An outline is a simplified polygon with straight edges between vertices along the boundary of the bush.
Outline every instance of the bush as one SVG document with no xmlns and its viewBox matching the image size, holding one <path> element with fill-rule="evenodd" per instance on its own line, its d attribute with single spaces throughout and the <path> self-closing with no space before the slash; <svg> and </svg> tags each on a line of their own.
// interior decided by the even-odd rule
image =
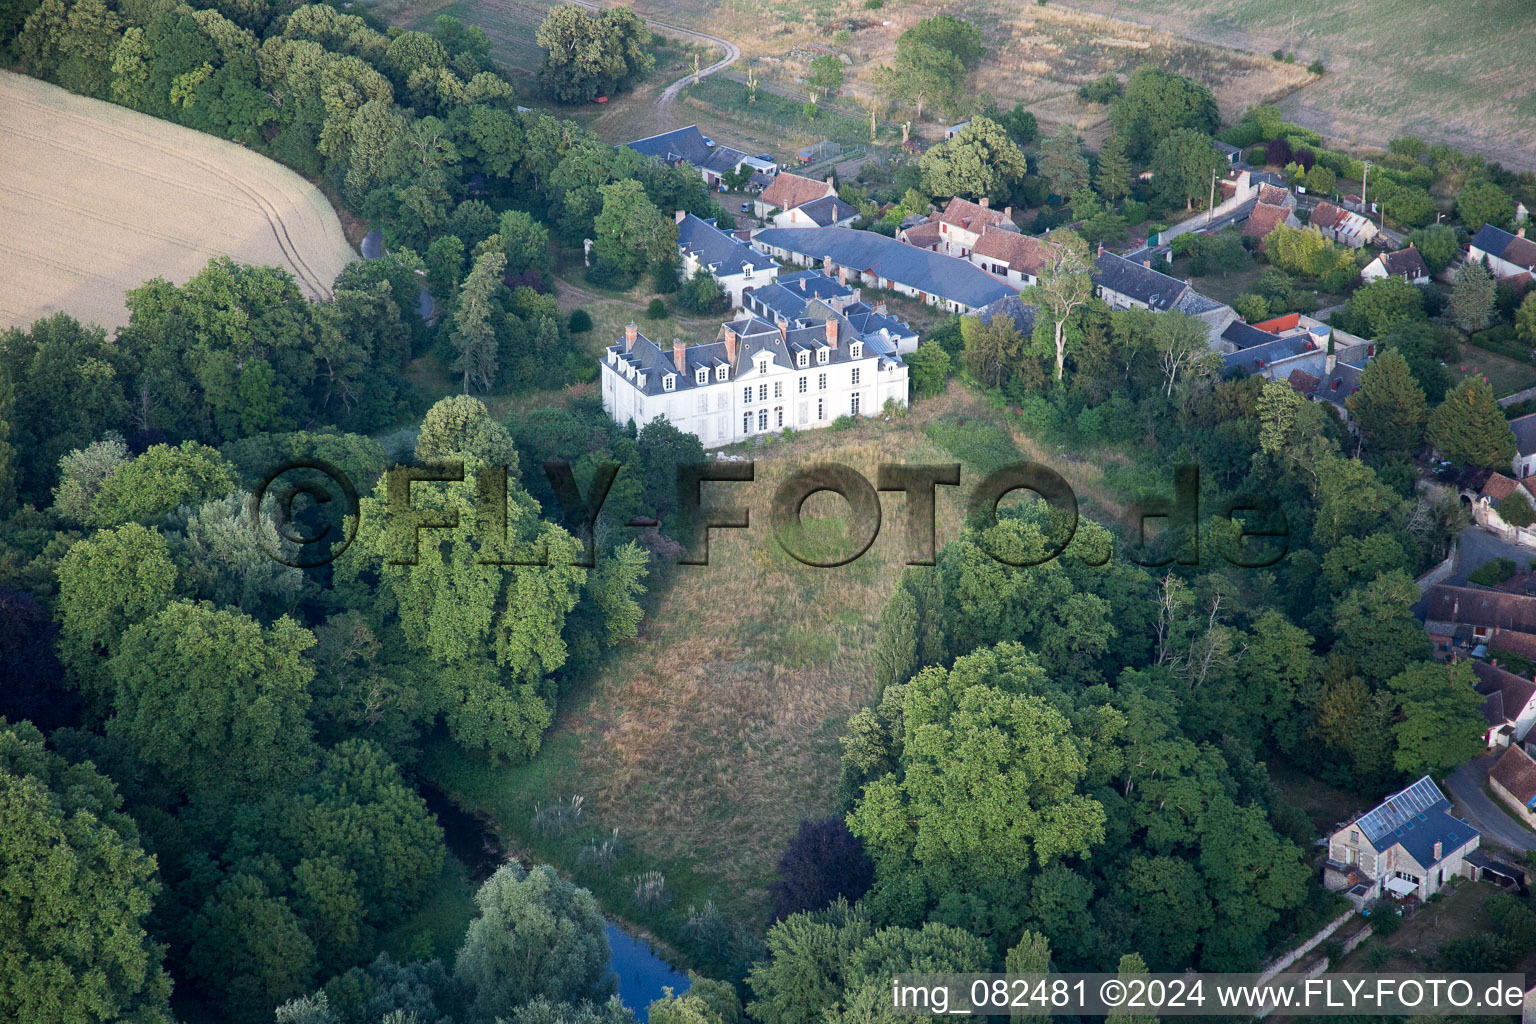
<svg viewBox="0 0 1536 1024">
<path fill-rule="evenodd" d="M 1307 65 L 1307 69 L 1310 74 L 1318 76 L 1325 74 L 1326 70 L 1322 62 L 1315 59 Z"/>
<path fill-rule="evenodd" d="M 1399 930 L 1402 922 L 1401 917 L 1395 907 L 1379 903 L 1371 918 L 1373 934 L 1383 939 L 1388 938 Z"/>
<path fill-rule="evenodd" d="M 582 308 L 577 308 L 571 312 L 568 323 L 569 332 L 575 334 L 590 332 L 594 326 L 590 314 Z"/>
<path fill-rule="evenodd" d="M 1522 494 L 1517 492 L 1509 495 L 1497 503 L 1495 508 L 1501 519 L 1510 524 L 1519 527 L 1527 527 L 1536 522 L 1536 511 Z"/>
<path fill-rule="evenodd" d="M 653 298 L 647 306 L 646 315 L 648 319 L 655 320 L 662 320 L 667 318 L 668 312 L 664 303 L 660 298 Z"/>
<path fill-rule="evenodd" d="M 632 287 L 635 282 L 635 275 L 626 270 L 601 262 L 597 262 L 587 268 L 584 275 L 586 283 L 609 290 L 622 291 Z"/>
<path fill-rule="evenodd" d="M 1513 560 L 1506 558 L 1498 558 L 1485 564 L 1470 574 L 1468 578 L 1470 582 L 1488 586 L 1494 586 L 1507 580 L 1515 574 L 1517 566 Z"/>
</svg>

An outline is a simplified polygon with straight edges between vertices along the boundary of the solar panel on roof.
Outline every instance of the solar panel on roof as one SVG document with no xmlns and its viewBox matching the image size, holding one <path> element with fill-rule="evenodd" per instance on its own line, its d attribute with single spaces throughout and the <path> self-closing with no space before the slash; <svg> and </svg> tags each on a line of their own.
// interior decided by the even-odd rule
<svg viewBox="0 0 1536 1024">
<path fill-rule="evenodd" d="M 1373 842 L 1380 837 L 1398 830 L 1413 817 L 1422 815 L 1423 811 L 1446 798 L 1428 775 L 1391 797 L 1360 818 L 1357 825 Z"/>
</svg>

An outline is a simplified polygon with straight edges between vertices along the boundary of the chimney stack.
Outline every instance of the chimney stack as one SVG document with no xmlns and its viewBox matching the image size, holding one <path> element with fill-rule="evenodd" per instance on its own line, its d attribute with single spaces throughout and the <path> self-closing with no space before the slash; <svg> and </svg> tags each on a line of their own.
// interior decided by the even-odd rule
<svg viewBox="0 0 1536 1024">
<path fill-rule="evenodd" d="M 830 255 L 828 255 L 823 257 L 823 272 L 830 276 L 833 268 L 833 264 Z"/>
<path fill-rule="evenodd" d="M 686 373 L 686 343 L 680 338 L 673 338 L 673 360 L 676 371 L 681 375 Z"/>
<path fill-rule="evenodd" d="M 846 287 L 848 283 L 848 273 L 846 267 L 840 267 L 838 273 L 838 278 L 841 285 Z"/>
<path fill-rule="evenodd" d="M 1012 206 L 1004 207 L 1004 211 L 1005 218 L 1012 220 Z"/>
<path fill-rule="evenodd" d="M 1143 259 L 1142 263 L 1144 267 L 1149 268 L 1151 267 L 1151 259 Z"/>
<path fill-rule="evenodd" d="M 802 276 L 799 280 L 800 287 L 803 293 L 807 291 L 807 278 Z"/>
<path fill-rule="evenodd" d="M 827 344 L 833 349 L 838 348 L 838 323 L 836 319 L 831 318 L 827 318 L 825 322 L 825 332 Z"/>
<path fill-rule="evenodd" d="M 626 353 L 631 351 L 637 339 L 638 333 L 637 325 L 633 322 L 629 322 L 625 328 L 625 349 Z"/>
<path fill-rule="evenodd" d="M 675 223 L 680 224 L 683 222 L 687 215 L 687 211 L 683 210 L 675 210 Z"/>
<path fill-rule="evenodd" d="M 1434 843 L 1433 854 L 1434 861 L 1438 862 L 1442 859 L 1443 851 L 1443 842 L 1438 840 Z"/>
<path fill-rule="evenodd" d="M 982 196 L 979 200 L 979 205 L 983 208 L 988 208 L 990 200 L 988 196 Z"/>
<path fill-rule="evenodd" d="M 828 175 L 825 180 L 827 185 L 835 188 L 835 175 Z"/>
<path fill-rule="evenodd" d="M 1099 241 L 1097 249 L 1097 255 L 1102 257 L 1103 251 L 1103 245 L 1102 241 Z"/>
<path fill-rule="evenodd" d="M 779 330 L 781 337 L 781 341 L 787 345 L 787 320 L 779 320 L 778 323 Z"/>
<path fill-rule="evenodd" d="M 725 326 L 723 332 L 727 358 L 727 362 L 734 367 L 736 360 L 737 334 L 733 328 L 729 326 Z"/>
</svg>

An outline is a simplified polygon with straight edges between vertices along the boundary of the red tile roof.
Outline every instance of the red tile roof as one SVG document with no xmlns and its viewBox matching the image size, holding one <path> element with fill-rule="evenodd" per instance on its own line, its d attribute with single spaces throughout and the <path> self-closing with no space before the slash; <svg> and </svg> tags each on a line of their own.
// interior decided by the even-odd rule
<svg viewBox="0 0 1536 1024">
<path fill-rule="evenodd" d="M 787 172 L 781 172 L 763 191 L 760 197 L 762 201 L 785 211 L 793 209 L 813 200 L 829 195 L 835 195 L 835 189 L 829 182 L 813 179 Z"/>
<path fill-rule="evenodd" d="M 1009 264 L 1011 269 L 1033 276 L 1053 258 L 1055 246 L 1039 238 L 1007 230 L 993 229 L 984 232 L 974 247 L 974 254 Z"/>
<path fill-rule="evenodd" d="M 1294 369 L 1288 377 L 1288 383 L 1298 394 L 1309 396 L 1316 392 L 1321 384 L 1321 379 L 1301 369 Z"/>
<path fill-rule="evenodd" d="M 1489 643 L 1490 649 L 1495 653 L 1505 650 L 1536 662 L 1536 634 L 1532 634 L 1513 630 L 1501 630 L 1490 638 Z"/>
<path fill-rule="evenodd" d="M 1536 762 L 1517 745 L 1511 744 L 1490 771 L 1490 779 L 1495 781 L 1515 798 L 1528 805 L 1536 798 Z"/>
<path fill-rule="evenodd" d="M 1256 329 L 1275 334 L 1279 334 L 1297 328 L 1299 324 L 1299 313 L 1293 313 L 1251 325 Z"/>
<path fill-rule="evenodd" d="M 1310 224 L 1323 228 L 1331 228 L 1341 221 L 1347 218 L 1348 214 L 1340 208 L 1326 201 L 1319 203 L 1310 216 Z"/>
<path fill-rule="evenodd" d="M 1263 239 L 1290 216 L 1290 210 L 1284 207 L 1260 202 L 1256 205 L 1242 229 L 1242 234 L 1247 237 Z"/>
<path fill-rule="evenodd" d="M 1517 491 L 1519 486 L 1518 482 L 1495 471 L 1485 483 L 1481 493 L 1496 501 L 1501 501 Z"/>
<path fill-rule="evenodd" d="M 938 245 L 940 241 L 940 225 L 935 219 L 903 229 L 898 232 L 898 237 L 905 243 L 921 248 L 932 248 Z"/>
<path fill-rule="evenodd" d="M 958 197 L 951 199 L 938 218 L 939 221 L 980 234 L 986 226 L 998 225 L 1010 219 L 1003 210 L 990 208 Z"/>
<path fill-rule="evenodd" d="M 1260 184 L 1258 195 L 1258 202 L 1268 205 L 1289 206 L 1294 202 L 1294 197 L 1289 190 L 1267 183 Z"/>
</svg>

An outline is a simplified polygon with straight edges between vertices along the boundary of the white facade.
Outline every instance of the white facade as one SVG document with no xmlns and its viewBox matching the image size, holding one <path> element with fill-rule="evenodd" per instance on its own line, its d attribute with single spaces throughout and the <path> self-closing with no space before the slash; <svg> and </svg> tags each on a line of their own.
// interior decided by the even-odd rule
<svg viewBox="0 0 1536 1024">
<path fill-rule="evenodd" d="M 642 337 L 629 341 L 636 358 L 626 358 L 624 342 L 610 347 L 601 361 L 600 380 L 604 409 L 620 425 L 633 421 L 637 429 L 662 416 L 679 429 L 697 435 L 706 447 L 718 447 L 787 428 L 808 429 L 827 426 L 840 417 L 878 414 L 889 399 L 904 407 L 908 400 L 908 368 L 898 357 L 878 354 L 860 338 L 840 338 L 837 347 L 826 343 L 834 328 L 817 326 L 821 344 L 805 345 L 806 327 L 789 333 L 755 318 L 726 326 L 723 342 L 664 352 Z M 673 369 L 679 354 L 688 373 L 686 382 Z"/>
</svg>

